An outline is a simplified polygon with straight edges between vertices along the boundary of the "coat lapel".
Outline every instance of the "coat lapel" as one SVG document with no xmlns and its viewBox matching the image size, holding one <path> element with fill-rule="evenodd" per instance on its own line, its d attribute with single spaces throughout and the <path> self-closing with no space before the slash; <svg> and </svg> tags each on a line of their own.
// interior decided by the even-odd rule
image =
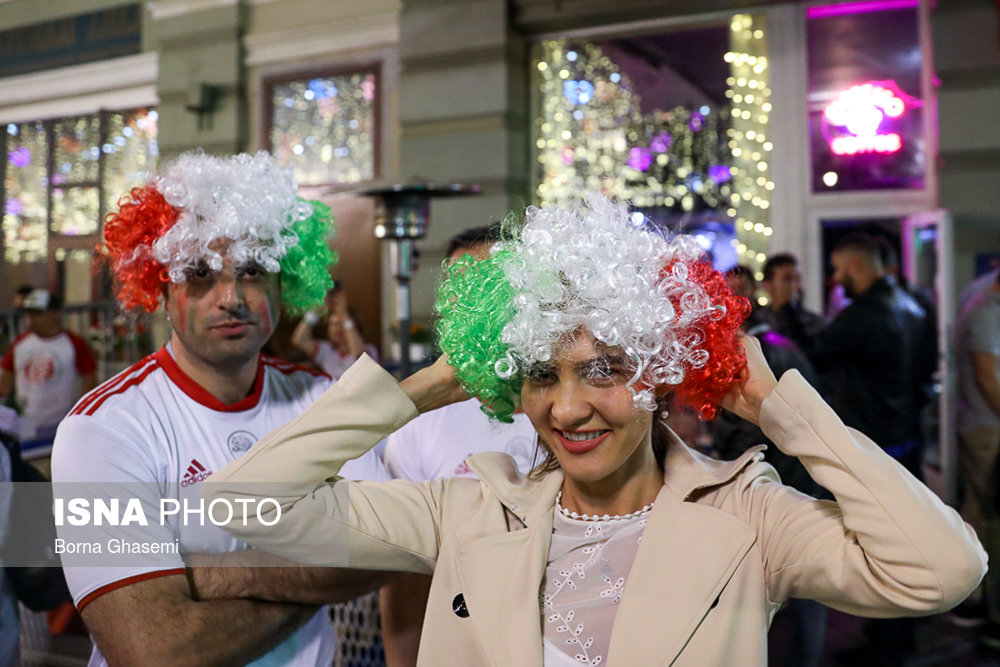
<svg viewBox="0 0 1000 667">
<path fill-rule="evenodd" d="M 665 486 L 658 495 L 629 575 L 613 627 L 608 657 L 609 665 L 668 665 L 676 658 L 709 610 L 755 540 L 753 532 L 735 519 L 710 507 L 683 502 Z"/>
<path fill-rule="evenodd" d="M 480 539 L 463 548 L 459 553 L 458 572 L 470 620 L 492 664 L 500 666 L 513 665 L 528 667 L 542 667 L 542 642 L 539 597 L 552 531 L 552 520 L 550 512 L 547 521 L 542 518 L 528 528 Z"/>
</svg>

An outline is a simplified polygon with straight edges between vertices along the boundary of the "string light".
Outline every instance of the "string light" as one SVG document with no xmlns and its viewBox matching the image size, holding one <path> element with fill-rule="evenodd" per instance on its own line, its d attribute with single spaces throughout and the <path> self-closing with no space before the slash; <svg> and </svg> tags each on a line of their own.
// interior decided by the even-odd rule
<svg viewBox="0 0 1000 667">
<path fill-rule="evenodd" d="M 766 258 L 769 239 L 773 234 L 768 212 L 773 184 L 767 177 L 769 169 L 769 154 L 774 147 L 770 140 L 769 115 L 771 109 L 765 21 L 762 17 L 740 14 L 734 16 L 731 22 L 729 56 L 726 60 L 730 68 L 727 97 L 732 100 L 732 131 L 729 144 L 733 161 L 733 174 L 739 177 L 740 188 L 737 197 L 732 198 L 732 208 L 736 210 L 738 244 L 736 248 L 738 253 L 755 273 L 759 273 Z"/>
</svg>

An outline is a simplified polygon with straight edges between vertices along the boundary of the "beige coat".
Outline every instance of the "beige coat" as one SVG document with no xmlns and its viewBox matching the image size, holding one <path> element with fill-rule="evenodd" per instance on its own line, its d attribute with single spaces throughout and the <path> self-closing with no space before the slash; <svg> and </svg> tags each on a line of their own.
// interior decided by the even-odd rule
<svg viewBox="0 0 1000 667">
<path fill-rule="evenodd" d="M 766 664 L 766 633 L 778 606 L 789 597 L 811 598 L 850 613 L 873 617 L 940 613 L 961 601 L 983 577 L 987 559 L 970 527 L 866 437 L 846 428 L 797 372 L 789 372 L 762 405 L 762 428 L 783 452 L 799 457 L 816 480 L 835 494 L 838 503 L 816 501 L 780 484 L 758 448 L 731 462 L 712 461 L 675 441 L 669 446 L 664 479 L 629 576 L 612 631 L 607 663 L 612 666 L 683 665 L 693 667 Z M 243 457 L 213 475 L 204 486 L 205 498 L 276 497 L 283 506 L 280 522 L 268 528 L 251 515 L 245 527 L 240 516 L 226 529 L 241 539 L 289 558 L 313 564 L 340 564 L 349 538 L 349 561 L 352 566 L 434 572 L 420 651 L 420 665 L 489 665 L 519 667 L 542 666 L 542 626 L 539 604 L 561 471 L 533 481 L 519 476 L 511 458 L 499 453 L 474 456 L 469 463 L 482 480 L 448 479 L 423 484 L 331 481 L 338 468 L 417 415 L 414 407 L 392 378 L 364 357 L 300 418 L 263 439 Z M 452 610 L 461 594 L 468 614 Z"/>
</svg>

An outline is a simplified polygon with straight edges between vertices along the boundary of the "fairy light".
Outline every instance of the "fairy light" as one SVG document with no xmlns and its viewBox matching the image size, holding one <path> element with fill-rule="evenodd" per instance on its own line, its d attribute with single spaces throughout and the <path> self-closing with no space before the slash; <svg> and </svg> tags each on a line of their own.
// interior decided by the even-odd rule
<svg viewBox="0 0 1000 667">
<path fill-rule="evenodd" d="M 765 18 L 738 13 L 731 20 L 730 45 L 726 60 L 730 67 L 727 96 L 732 101 L 731 118 L 731 131 L 728 144 L 733 161 L 734 182 L 738 190 L 736 197 L 731 198 L 731 207 L 736 210 L 738 246 L 737 252 L 755 273 L 759 273 L 765 260 L 770 238 L 773 234 L 768 213 L 773 184 L 768 178 L 770 154 L 773 149 L 769 124 L 771 108 Z"/>
<path fill-rule="evenodd" d="M 581 192 L 599 191 L 642 207 L 668 207 L 680 212 L 705 207 L 736 210 L 737 204 L 731 197 L 733 182 L 730 153 L 722 134 L 728 124 L 728 109 L 715 109 L 705 106 L 658 109 L 642 114 L 642 91 L 596 43 L 546 40 L 536 46 L 534 68 L 539 105 L 536 109 L 534 145 L 537 149 L 536 196 L 542 205 L 565 204 L 578 199 Z"/>
</svg>

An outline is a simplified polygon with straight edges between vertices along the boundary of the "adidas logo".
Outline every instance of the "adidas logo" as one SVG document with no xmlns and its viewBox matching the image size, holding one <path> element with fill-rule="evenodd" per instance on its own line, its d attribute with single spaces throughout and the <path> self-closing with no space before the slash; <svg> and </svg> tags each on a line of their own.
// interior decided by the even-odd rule
<svg viewBox="0 0 1000 667">
<path fill-rule="evenodd" d="M 196 459 L 192 459 L 180 483 L 180 487 L 186 487 L 203 481 L 209 477 L 213 471 L 207 471 L 201 463 Z"/>
</svg>

